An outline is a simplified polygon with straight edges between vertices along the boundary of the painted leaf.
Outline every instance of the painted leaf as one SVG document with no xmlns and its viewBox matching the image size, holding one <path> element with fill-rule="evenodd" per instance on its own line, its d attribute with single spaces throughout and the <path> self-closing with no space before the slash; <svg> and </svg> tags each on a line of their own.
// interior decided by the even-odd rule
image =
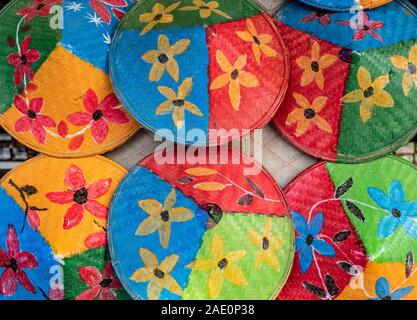
<svg viewBox="0 0 417 320">
<path fill-rule="evenodd" d="M 253 180 L 248 177 L 245 177 L 246 180 L 249 184 L 256 194 L 262 198 L 265 198 L 264 194 L 260 188 Z"/>
<path fill-rule="evenodd" d="M 187 184 L 195 180 L 191 177 L 184 177 L 182 178 L 177 179 L 177 183 L 178 182 L 182 184 Z"/>
<path fill-rule="evenodd" d="M 194 185 L 194 189 L 196 189 L 206 191 L 217 191 L 224 190 L 226 186 L 224 184 L 217 182 L 204 182 L 202 183 L 201 183 Z"/>
<path fill-rule="evenodd" d="M 68 126 L 66 122 L 62 121 L 60 121 L 60 123 L 58 125 L 58 132 L 61 137 L 65 138 L 67 136 L 68 132 Z"/>
<path fill-rule="evenodd" d="M 81 147 L 82 144 L 84 140 L 84 135 L 79 135 L 81 136 L 77 136 L 72 139 L 69 144 L 69 149 L 72 150 L 76 150 Z"/>
<path fill-rule="evenodd" d="M 365 221 L 365 217 L 362 212 L 360 208 L 356 205 L 353 203 L 349 201 L 346 201 L 346 204 L 350 212 L 356 217 L 363 222 Z"/>
<path fill-rule="evenodd" d="M 325 285 L 328 292 L 332 297 L 336 296 L 339 292 L 339 288 L 338 288 L 336 283 L 334 279 L 328 274 L 326 274 L 325 279 Z"/>
<path fill-rule="evenodd" d="M 411 251 L 407 254 L 405 266 L 406 266 L 406 276 L 408 279 L 411 275 L 413 271 L 414 267 L 414 259 L 413 252 Z"/>
<path fill-rule="evenodd" d="M 106 232 L 102 231 L 104 232 L 100 232 L 94 233 L 88 236 L 85 240 L 85 246 L 88 248 L 97 248 L 102 247 L 106 245 Z"/>
<path fill-rule="evenodd" d="M 10 36 L 8 37 L 7 38 L 7 43 L 9 47 L 14 48 L 16 46 L 16 42 L 14 38 Z"/>
<path fill-rule="evenodd" d="M 354 179 L 350 178 L 347 180 L 337 188 L 335 196 L 337 198 L 339 198 L 345 194 L 353 185 L 353 180 Z"/>
<path fill-rule="evenodd" d="M 213 175 L 218 173 L 217 171 L 212 169 L 201 167 L 193 167 L 195 168 L 190 168 L 185 170 L 185 172 L 191 175 L 200 177 L 203 176 L 208 176 Z"/>
<path fill-rule="evenodd" d="M 345 231 L 341 231 L 336 234 L 333 239 L 334 242 L 342 242 L 346 240 L 351 234 L 351 231 L 349 230 L 343 230 Z"/>
<path fill-rule="evenodd" d="M 312 284 L 307 282 L 303 282 L 303 285 L 306 289 L 308 291 L 314 295 L 320 298 L 324 299 L 327 297 L 326 293 L 323 289 Z"/>
<path fill-rule="evenodd" d="M 241 205 L 250 205 L 253 201 L 253 195 L 249 194 L 247 194 L 243 195 L 238 201 L 238 204 Z"/>
<path fill-rule="evenodd" d="M 27 25 L 23 27 L 18 31 L 21 33 L 25 33 L 31 30 L 32 29 L 31 25 Z"/>
<path fill-rule="evenodd" d="M 25 193 L 28 196 L 34 195 L 34 194 L 38 193 L 38 191 L 36 187 L 31 185 L 26 185 L 22 187 L 21 186 L 21 191 Z"/>
<path fill-rule="evenodd" d="M 122 20 L 125 15 L 125 11 L 124 13 L 123 11 L 116 8 L 112 8 L 112 11 L 114 15 L 118 20 Z"/>
</svg>

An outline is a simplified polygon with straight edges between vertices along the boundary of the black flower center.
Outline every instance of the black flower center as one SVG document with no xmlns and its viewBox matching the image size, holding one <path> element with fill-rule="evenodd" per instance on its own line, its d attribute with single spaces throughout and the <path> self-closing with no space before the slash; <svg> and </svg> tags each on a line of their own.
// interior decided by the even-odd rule
<svg viewBox="0 0 417 320">
<path fill-rule="evenodd" d="M 166 210 L 164 211 L 160 214 L 160 216 L 162 221 L 164 222 L 168 222 L 170 219 L 170 215 L 168 211 Z"/>
<path fill-rule="evenodd" d="M 394 217 L 399 218 L 401 217 L 401 211 L 395 208 L 391 211 L 391 212 Z"/>
<path fill-rule="evenodd" d="M 174 106 L 179 107 L 183 107 L 185 103 L 186 102 L 182 99 L 175 99 L 177 100 L 173 100 L 173 102 Z"/>
<path fill-rule="evenodd" d="M 169 61 L 169 57 L 165 54 L 163 53 L 159 55 L 158 58 L 159 63 L 164 64 L 168 62 Z"/>
<path fill-rule="evenodd" d="M 262 249 L 264 250 L 268 250 L 269 246 L 270 246 L 270 242 L 268 238 L 267 237 L 263 237 L 262 242 Z"/>
<path fill-rule="evenodd" d="M 10 268 L 14 271 L 12 272 L 16 272 L 18 268 L 18 265 L 16 259 L 12 258 L 10 260 Z"/>
<path fill-rule="evenodd" d="M 85 204 L 88 200 L 88 192 L 86 188 L 84 187 L 75 192 L 74 197 L 74 201 L 79 204 Z"/>
<path fill-rule="evenodd" d="M 228 263 L 228 260 L 225 258 L 224 258 L 218 262 L 218 267 L 219 269 L 223 269 L 227 267 Z"/>
<path fill-rule="evenodd" d="M 312 119 L 316 116 L 316 112 L 312 109 L 310 108 L 308 108 L 304 110 L 304 115 L 306 119 Z"/>
<path fill-rule="evenodd" d="M 260 45 L 261 43 L 258 37 L 257 36 L 253 36 L 253 42 L 254 40 L 255 44 Z"/>
<path fill-rule="evenodd" d="M 382 300 L 392 300 L 391 296 L 387 296 L 381 299 Z"/>
<path fill-rule="evenodd" d="M 27 58 L 26 55 L 22 55 L 21 58 L 21 62 L 24 66 L 27 62 Z"/>
<path fill-rule="evenodd" d="M 93 117 L 94 121 L 96 121 L 100 120 L 103 116 L 103 112 L 101 110 L 97 110 L 93 113 Z"/>
<path fill-rule="evenodd" d="M 322 10 L 318 10 L 316 14 L 316 16 L 320 18 L 321 17 L 325 16 L 329 13 L 326 11 Z"/>
<path fill-rule="evenodd" d="M 36 8 L 36 10 L 41 10 L 44 6 L 45 8 L 45 4 L 44 3 L 40 3 Z"/>
<path fill-rule="evenodd" d="M 206 6 L 200 6 L 200 9 L 210 9 L 210 7 Z"/>
<path fill-rule="evenodd" d="M 370 30 L 369 26 L 365 25 L 361 26 L 358 28 L 361 30 L 365 30 L 366 31 Z"/>
<path fill-rule="evenodd" d="M 410 62 L 408 64 L 408 69 L 410 73 L 410 74 L 414 75 L 417 74 L 417 66 L 414 64 Z"/>
<path fill-rule="evenodd" d="M 314 239 L 314 237 L 310 234 L 308 234 L 305 241 L 307 245 L 311 245 L 313 243 Z"/>
<path fill-rule="evenodd" d="M 320 66 L 318 62 L 316 61 L 312 61 L 311 64 L 311 68 L 313 72 L 319 72 L 320 70 Z"/>
<path fill-rule="evenodd" d="M 154 16 L 154 21 L 158 21 L 162 19 L 163 15 L 164 14 L 158 14 Z"/>
<path fill-rule="evenodd" d="M 27 113 L 28 117 L 31 119 L 35 119 L 36 117 L 36 113 L 32 110 L 29 109 Z"/>
<path fill-rule="evenodd" d="M 160 279 L 163 279 L 165 277 L 165 273 L 161 270 L 159 268 L 155 268 L 153 271 L 154 276 Z"/>
<path fill-rule="evenodd" d="M 363 95 L 366 99 L 367 98 L 371 97 L 374 93 L 374 88 L 371 86 L 369 87 L 365 90 L 364 90 Z"/>
<path fill-rule="evenodd" d="M 112 283 L 112 279 L 104 279 L 100 282 L 100 286 L 103 287 L 109 287 Z"/>
<path fill-rule="evenodd" d="M 236 69 L 231 73 L 231 77 L 234 81 L 235 80 L 237 79 L 239 75 L 239 71 Z"/>
<path fill-rule="evenodd" d="M 353 50 L 346 48 L 342 48 L 339 53 L 339 59 L 347 63 L 352 63 L 354 54 Z"/>
</svg>

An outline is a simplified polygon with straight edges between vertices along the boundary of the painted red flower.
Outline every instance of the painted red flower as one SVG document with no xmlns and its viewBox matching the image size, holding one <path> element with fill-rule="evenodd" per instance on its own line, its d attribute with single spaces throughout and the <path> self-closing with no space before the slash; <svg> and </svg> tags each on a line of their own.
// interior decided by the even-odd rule
<svg viewBox="0 0 417 320">
<path fill-rule="evenodd" d="M 123 288 L 119 280 L 116 276 L 113 268 L 109 259 L 104 267 L 101 275 L 97 268 L 93 266 L 79 267 L 79 275 L 82 281 L 86 283 L 90 288 L 80 294 L 76 298 L 76 300 L 94 300 L 98 295 L 100 300 L 115 300 L 116 296 L 114 292 L 115 290 L 119 290 Z"/>
<path fill-rule="evenodd" d="M 371 21 L 369 15 L 365 12 L 361 12 L 356 16 L 358 17 L 356 21 L 344 20 L 337 21 L 336 23 L 342 25 L 347 26 L 355 30 L 356 30 L 353 37 L 354 41 L 359 41 L 364 40 L 367 34 L 371 36 L 381 42 L 384 42 L 383 38 L 378 34 L 374 31 L 384 27 L 384 23 L 380 21 Z"/>
<path fill-rule="evenodd" d="M 32 36 L 28 34 L 24 39 L 20 45 L 20 49 L 19 52 L 14 52 L 9 54 L 7 58 L 9 64 L 15 67 L 14 76 L 14 84 L 17 88 L 23 81 L 25 75 L 29 80 L 33 80 L 34 76 L 34 72 L 32 67 L 32 63 L 38 61 L 41 55 L 39 51 L 35 49 L 30 49 L 31 39 L 32 41 Z"/>
<path fill-rule="evenodd" d="M 84 242 L 85 246 L 90 249 L 95 248 L 97 248 L 105 246 L 107 242 L 107 235 L 105 231 L 101 231 L 92 234 L 87 237 Z"/>
<path fill-rule="evenodd" d="M 99 103 L 96 93 L 90 88 L 85 95 L 83 100 L 85 108 L 88 112 L 78 112 L 68 115 L 67 118 L 70 123 L 76 126 L 82 126 L 91 125 L 91 131 L 94 141 L 99 144 L 103 143 L 108 134 L 109 128 L 107 123 L 114 123 L 123 124 L 129 122 L 129 119 L 123 111 L 116 107 L 120 105 L 120 104 L 114 93 L 108 95 Z"/>
<path fill-rule="evenodd" d="M 311 14 L 301 19 L 301 22 L 312 22 L 316 20 L 321 24 L 325 26 L 326 26 L 330 25 L 331 21 L 331 17 L 329 16 L 334 13 L 332 13 L 328 11 L 320 9 L 314 9 L 314 12 Z"/>
<path fill-rule="evenodd" d="M 23 116 L 16 121 L 15 126 L 15 131 L 20 133 L 29 131 L 30 130 L 38 142 L 43 144 L 46 140 L 46 133 L 44 128 L 52 128 L 57 126 L 54 120 L 48 116 L 39 113 L 42 111 L 44 104 L 44 99 L 39 97 L 31 100 L 30 101 L 28 106 L 25 100 L 21 96 L 15 95 L 14 100 L 15 105 L 18 110 Z"/>
<path fill-rule="evenodd" d="M 64 182 L 69 191 L 52 192 L 45 195 L 51 202 L 59 204 L 72 204 L 65 214 L 63 226 L 64 229 L 70 229 L 80 224 L 83 218 L 84 210 L 85 209 L 98 219 L 106 219 L 108 210 L 108 208 L 95 200 L 108 193 L 112 183 L 112 178 L 99 180 L 94 182 L 90 185 L 86 187 L 86 182 L 83 174 L 80 168 L 74 165 L 72 165 L 67 169 Z"/>
<path fill-rule="evenodd" d="M 128 5 L 126 1 L 127 0 L 90 0 L 90 5 L 91 7 L 105 23 L 110 24 L 111 20 L 111 16 L 110 12 L 105 5 L 106 4 L 113 7 L 118 7 L 125 7 Z M 111 9 L 115 14 L 115 12 L 114 8 Z M 117 14 L 116 17 L 118 18 Z"/>
<path fill-rule="evenodd" d="M 28 291 L 35 294 L 35 288 L 23 269 L 33 269 L 38 267 L 38 262 L 36 257 L 31 253 L 19 250 L 19 244 L 17 234 L 14 226 L 10 225 L 9 224 L 6 239 L 6 243 L 7 253 L 0 248 L 0 267 L 5 269 L 0 278 L 0 293 L 4 296 L 12 296 L 16 291 L 18 282 Z"/>
<path fill-rule="evenodd" d="M 20 16 L 25 16 L 25 22 L 27 22 L 31 21 L 34 17 L 38 16 L 45 17 L 49 15 L 51 7 L 56 4 L 60 4 L 63 0 L 34 0 L 29 4 L 19 11 L 16 13 Z"/>
</svg>

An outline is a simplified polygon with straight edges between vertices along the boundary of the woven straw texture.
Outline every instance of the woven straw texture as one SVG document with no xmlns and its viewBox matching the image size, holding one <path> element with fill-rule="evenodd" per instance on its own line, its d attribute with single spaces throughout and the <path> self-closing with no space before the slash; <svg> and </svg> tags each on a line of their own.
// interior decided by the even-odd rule
<svg viewBox="0 0 417 320">
<path fill-rule="evenodd" d="M 117 274 L 132 297 L 136 299 L 266 299 L 275 297 L 285 282 L 292 263 L 293 233 L 291 223 L 282 194 L 269 175 L 263 170 L 252 176 L 243 176 L 244 169 L 253 165 L 246 156 L 246 165 L 210 165 L 205 163 L 193 164 L 181 164 L 181 157 L 177 156 L 173 164 L 155 166 L 155 157 L 151 156 L 134 168 L 117 190 L 110 209 L 109 224 L 109 242 L 112 259 Z M 238 153 L 226 150 L 220 154 L 241 157 Z"/>
<path fill-rule="evenodd" d="M 116 187 L 125 175 L 126 171 L 113 162 L 98 156 L 89 158 L 71 159 L 62 159 L 39 156 L 17 167 L 1 179 L 0 184 L 20 206 L 26 214 L 23 223 L 25 228 L 42 236 L 52 248 L 53 252 L 58 258 L 56 265 L 62 264 L 64 282 L 53 294 L 53 299 L 111 299 L 119 296 L 119 292 L 122 287 L 118 282 L 103 288 L 100 284 L 103 280 L 114 278 L 114 272 L 110 266 L 104 272 L 104 264 L 107 258 L 103 252 L 106 248 L 106 230 L 107 210 Z M 80 266 L 92 268 L 80 268 Z"/>
<path fill-rule="evenodd" d="M 175 2 L 163 0 L 140 2 L 131 10 L 119 27 L 113 42 L 110 55 L 110 73 L 117 95 L 132 115 L 153 132 L 166 128 L 164 133 L 169 139 L 188 144 L 195 141 L 194 135 L 198 136 L 197 145 L 215 144 L 240 137 L 242 132 L 227 136 L 221 142 L 217 136 L 209 136 L 209 129 L 245 129 L 249 131 L 265 126 L 276 111 L 283 98 L 287 86 L 289 71 L 285 46 L 270 17 L 256 4 L 251 1 L 240 1 L 237 6 L 235 1 L 211 2 L 207 9 L 206 3 L 200 0 Z"/>
<path fill-rule="evenodd" d="M 319 14 L 307 6 L 294 2 L 285 5 L 277 12 L 278 26 L 283 33 L 291 54 L 291 83 L 280 112 L 274 117 L 274 122 L 286 138 L 302 150 L 314 156 L 331 161 L 346 162 L 356 162 L 367 161 L 392 152 L 410 140 L 416 133 L 417 114 L 412 102 L 417 98 L 417 24 L 416 11 L 406 2 L 396 1 L 380 8 L 362 12 L 355 16 L 349 13 L 333 13 Z M 364 24 L 365 30 L 360 29 L 359 20 Z"/>
<path fill-rule="evenodd" d="M 0 234 L 0 249 L 2 253 L 0 289 L 0 300 L 43 300 L 48 299 L 51 275 L 50 272 L 54 266 L 58 264 L 54 259 L 51 248 L 41 235 L 30 228 L 25 226 L 25 213 L 10 196 L 6 193 L 4 189 L 0 188 L 1 213 Z M 19 274 L 19 278 L 17 278 L 15 272 Z"/>
<path fill-rule="evenodd" d="M 417 280 L 414 258 L 417 241 L 417 226 L 413 218 L 416 214 L 417 196 L 413 184 L 416 168 L 413 164 L 391 155 L 365 164 L 350 165 L 346 164 L 320 163 L 307 170 L 292 182 L 285 190 L 285 194 L 292 211 L 296 233 L 296 257 L 291 275 L 279 298 L 285 299 L 415 299 Z"/>
<path fill-rule="evenodd" d="M 131 4 L 128 0 L 117 1 L 118 5 L 107 7 L 100 2 L 91 2 L 84 0 L 76 2 L 64 0 L 51 0 L 40 2 L 36 0 L 17 0 L 9 3 L 1 12 L 2 26 L 0 30 L 0 55 L 4 58 L 0 64 L 1 75 L 0 80 L 0 124 L 13 136 L 21 142 L 35 150 L 58 157 L 77 157 L 100 154 L 113 149 L 124 142 L 139 129 L 139 125 L 123 110 L 112 90 L 107 72 L 107 58 L 111 36 L 118 21 Z"/>
</svg>

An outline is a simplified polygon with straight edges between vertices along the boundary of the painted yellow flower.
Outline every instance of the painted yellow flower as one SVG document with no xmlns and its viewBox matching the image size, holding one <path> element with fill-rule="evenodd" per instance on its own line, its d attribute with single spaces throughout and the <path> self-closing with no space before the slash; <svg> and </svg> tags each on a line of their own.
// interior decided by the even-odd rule
<svg viewBox="0 0 417 320">
<path fill-rule="evenodd" d="M 411 49 L 409 53 L 409 57 L 408 58 L 401 56 L 392 56 L 391 59 L 392 64 L 398 69 L 405 70 L 402 81 L 403 90 L 405 96 L 408 96 L 414 81 L 414 86 L 417 87 L 417 45 L 414 45 Z"/>
<path fill-rule="evenodd" d="M 320 46 L 318 42 L 314 41 L 311 52 L 311 57 L 303 56 L 299 57 L 296 61 L 297 65 L 304 70 L 301 80 L 301 86 L 308 86 L 314 81 L 322 91 L 324 87 L 324 79 L 323 70 L 327 69 L 337 61 L 337 57 L 334 55 L 326 54 L 320 57 Z"/>
<path fill-rule="evenodd" d="M 165 24 L 173 22 L 174 16 L 170 13 L 174 10 L 180 5 L 181 1 L 174 3 L 167 8 L 163 5 L 159 3 L 155 4 L 152 9 L 152 12 L 148 13 L 141 14 L 139 18 L 139 22 L 147 24 L 143 30 L 142 29 L 141 35 L 145 34 L 151 30 L 159 23 Z"/>
<path fill-rule="evenodd" d="M 374 106 L 385 108 L 389 108 L 394 106 L 394 101 L 391 95 L 387 92 L 384 89 L 390 81 L 389 75 L 384 75 L 379 77 L 374 81 L 372 81 L 371 75 L 368 70 L 363 67 L 359 67 L 357 74 L 357 79 L 360 89 L 352 91 L 342 98 L 343 101 L 347 103 L 352 103 L 361 102 L 360 109 L 360 116 L 363 122 L 365 123 L 371 118 Z"/>
<path fill-rule="evenodd" d="M 174 268 L 178 261 L 179 257 L 178 255 L 172 254 L 166 258 L 159 264 L 157 257 L 152 252 L 142 247 L 139 251 L 140 256 L 144 264 L 144 267 L 137 270 L 133 273 L 130 279 L 136 282 L 148 282 L 147 293 L 149 300 L 158 300 L 163 289 L 165 289 L 179 296 L 182 294 L 182 289 L 174 278 L 170 274 Z"/>
<path fill-rule="evenodd" d="M 171 231 L 171 222 L 184 222 L 192 219 L 194 215 L 191 210 L 183 207 L 174 208 L 176 201 L 176 192 L 173 188 L 165 200 L 163 205 L 155 199 L 140 200 L 138 203 L 139 207 L 145 211 L 149 216 L 139 226 L 136 232 L 136 235 L 142 236 L 151 234 L 159 230 L 160 241 L 163 248 L 167 248 L 169 243 Z"/>
<path fill-rule="evenodd" d="M 261 58 L 262 53 L 269 57 L 277 57 L 277 52 L 267 44 L 269 44 L 272 42 L 272 36 L 268 34 L 258 34 L 256 29 L 253 23 L 250 19 L 247 19 L 246 22 L 247 27 L 247 31 L 237 31 L 236 33 L 243 41 L 251 43 L 253 52 L 258 65 L 260 64 Z"/>
<path fill-rule="evenodd" d="M 231 17 L 224 12 L 218 9 L 219 5 L 218 1 L 213 1 L 207 2 L 200 0 L 193 0 L 193 2 L 194 6 L 186 6 L 182 8 L 178 9 L 181 11 L 195 11 L 199 10 L 200 17 L 203 19 L 210 17 L 212 13 L 215 13 L 226 18 L 230 19 Z"/>
<path fill-rule="evenodd" d="M 247 72 L 243 70 L 247 63 L 247 55 L 242 55 L 238 57 L 233 66 L 231 64 L 225 55 L 219 50 L 216 50 L 216 56 L 217 62 L 224 73 L 216 78 L 212 83 L 210 87 L 211 90 L 219 89 L 229 85 L 229 95 L 232 106 L 236 111 L 239 110 L 241 97 L 240 92 L 240 85 L 245 87 L 250 88 L 258 87 L 260 84 L 257 78 L 253 73 Z"/>
<path fill-rule="evenodd" d="M 156 111 L 156 114 L 159 115 L 167 114 L 172 112 L 172 115 L 174 123 L 177 128 L 182 128 L 184 125 L 184 120 L 185 110 L 186 110 L 197 116 L 202 117 L 203 115 L 199 108 L 191 102 L 185 100 L 185 98 L 189 97 L 192 91 L 193 79 L 191 78 L 186 78 L 180 86 L 176 94 L 171 88 L 163 86 L 159 86 L 158 89 L 161 94 L 168 99 L 168 100 L 159 105 Z"/>
<path fill-rule="evenodd" d="M 149 63 L 153 63 L 149 76 L 149 80 L 153 82 L 158 81 L 161 79 L 166 70 L 175 82 L 178 82 L 179 78 L 179 69 L 178 64 L 175 58 L 175 55 L 179 55 L 188 49 L 191 40 L 185 39 L 180 40 L 171 46 L 169 40 L 165 35 L 161 34 L 158 39 L 158 50 L 151 50 L 146 52 L 142 57 L 143 60 Z"/>
<path fill-rule="evenodd" d="M 270 218 L 265 222 L 263 234 L 259 234 L 252 230 L 248 230 L 248 236 L 251 242 L 256 245 L 259 249 L 256 257 L 255 264 L 255 270 L 257 270 L 264 260 L 269 266 L 275 270 L 279 270 L 279 263 L 277 255 L 274 251 L 280 248 L 282 244 L 282 240 L 278 237 L 272 235 L 272 218 Z"/>
<path fill-rule="evenodd" d="M 224 277 L 229 281 L 235 285 L 242 286 L 247 284 L 247 280 L 243 272 L 236 264 L 238 262 L 246 255 L 246 251 L 242 250 L 234 251 L 224 255 L 224 243 L 222 238 L 218 235 L 214 235 L 210 247 L 212 258 L 206 259 L 198 259 L 191 263 L 188 267 L 194 270 L 211 271 L 208 281 L 208 291 L 210 298 L 215 299 L 221 291 L 223 284 Z"/>
<path fill-rule="evenodd" d="M 288 116 L 286 122 L 287 126 L 297 122 L 297 126 L 295 135 L 300 136 L 304 134 L 309 128 L 312 123 L 316 124 L 318 128 L 328 133 L 332 133 L 332 129 L 328 122 L 322 117 L 318 114 L 323 110 L 327 102 L 327 97 L 322 96 L 318 97 L 314 100 L 312 104 L 302 95 L 297 93 L 293 93 L 293 96 L 298 106 L 298 107 L 291 112 Z"/>
</svg>

